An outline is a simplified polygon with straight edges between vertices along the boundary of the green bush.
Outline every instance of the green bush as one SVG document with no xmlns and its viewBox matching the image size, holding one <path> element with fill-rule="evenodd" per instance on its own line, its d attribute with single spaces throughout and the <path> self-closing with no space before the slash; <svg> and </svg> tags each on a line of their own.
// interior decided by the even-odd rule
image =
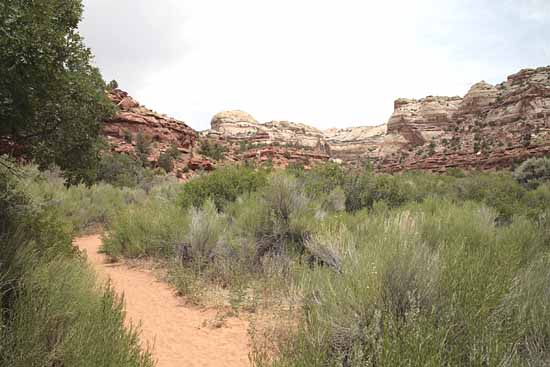
<svg viewBox="0 0 550 367">
<path fill-rule="evenodd" d="M 345 185 L 346 197 L 346 210 L 353 211 L 365 208 L 372 208 L 376 202 L 383 202 L 390 207 L 397 207 L 412 199 L 411 196 L 412 188 L 410 182 L 398 176 L 386 175 L 388 174 L 375 175 L 369 172 L 356 176 L 351 176 L 347 181 Z"/>
<path fill-rule="evenodd" d="M 350 229 L 359 238 L 345 251 L 327 258 L 340 258 L 339 273 L 324 267 L 315 267 L 306 277 L 304 313 L 296 333 L 277 347 L 282 351 L 275 358 L 275 366 L 363 365 L 392 366 L 400 365 L 425 366 L 539 365 L 548 358 L 548 330 L 545 304 L 550 300 L 547 285 L 548 272 L 545 260 L 540 260 L 541 251 L 545 251 L 545 240 L 534 224 L 518 219 L 506 227 L 495 227 L 496 212 L 477 204 L 454 205 L 447 200 L 430 199 L 420 204 L 410 204 L 405 208 L 382 215 L 371 215 L 363 225 Z M 331 249 L 341 236 L 325 235 L 324 239 L 314 238 L 320 248 Z"/>
<path fill-rule="evenodd" d="M 477 173 L 464 178 L 459 179 L 455 182 L 453 190 L 456 193 L 457 199 L 461 201 L 470 200 L 483 203 L 496 209 L 499 214 L 497 218 L 500 222 L 504 222 L 508 221 L 517 213 L 522 212 L 521 204 L 525 191 L 512 177 L 509 173 Z"/>
<path fill-rule="evenodd" d="M 545 182 L 550 182 L 550 157 L 544 158 L 532 158 L 527 160 L 520 165 L 514 172 L 514 178 L 521 184 L 525 187 L 529 189 L 535 189 L 541 184 Z"/>
<path fill-rule="evenodd" d="M 144 203 L 131 204 L 119 211 L 109 224 L 107 233 L 104 239 L 103 251 L 115 259 L 121 256 L 135 258 L 155 255 L 165 257 L 174 255 L 177 246 L 184 243 L 188 218 L 183 210 L 171 201 L 161 198 L 148 200 Z"/>
<path fill-rule="evenodd" d="M 338 187 L 342 187 L 346 183 L 347 172 L 339 165 L 335 163 L 325 163 L 327 164 L 318 165 L 306 173 L 302 173 L 302 178 L 306 192 L 309 196 L 318 197 L 319 195 L 328 194 Z"/>
<path fill-rule="evenodd" d="M 527 192 L 523 200 L 526 214 L 529 218 L 538 223 L 542 226 L 548 227 L 548 224 L 550 224 L 550 184 L 540 184 L 537 189 Z"/>
<path fill-rule="evenodd" d="M 262 170 L 257 171 L 251 168 L 239 166 L 233 166 L 219 169 L 209 174 L 206 174 L 193 179 L 184 185 L 178 199 L 179 206 L 186 208 L 192 206 L 201 207 L 205 201 L 209 198 L 213 200 L 217 208 L 221 210 L 227 203 L 235 201 L 239 195 L 255 191 L 262 187 L 266 184 L 266 172 Z"/>
<path fill-rule="evenodd" d="M 149 160 L 148 160 L 151 149 L 152 140 L 150 136 L 142 133 L 143 132 L 138 132 L 136 139 L 136 153 L 143 167 L 149 167 Z"/>
<path fill-rule="evenodd" d="M 147 353 L 141 352 L 135 329 L 125 329 L 122 301 L 115 297 L 111 289 L 98 287 L 92 272 L 78 256 L 72 244 L 70 226 L 66 223 L 63 211 L 56 205 L 46 200 L 46 195 L 33 200 L 33 193 L 37 186 L 31 181 L 33 169 L 19 169 L 20 178 L 15 178 L 11 173 L 0 169 L 0 203 L 2 208 L 0 219 L 0 365 L 17 367 L 36 366 L 111 366 L 144 367 L 153 365 L 152 360 Z"/>
<path fill-rule="evenodd" d="M 172 171 L 174 167 L 174 158 L 168 154 L 166 153 L 161 153 L 159 156 L 158 160 L 158 164 L 164 171 L 168 173 Z"/>
<path fill-rule="evenodd" d="M 25 274 L 21 282 L 23 286 L 18 292 L 16 301 L 12 308 L 8 329 L 0 330 L 0 364 L 4 366 L 22 367 L 33 366 L 83 366 L 139 367 L 154 366 L 149 354 L 141 351 L 136 329 L 125 330 L 124 325 L 124 315 L 122 299 L 117 298 L 110 287 L 101 288 L 97 286 L 93 273 L 82 261 L 66 259 L 58 259 L 50 262 L 40 264 Z"/>
<path fill-rule="evenodd" d="M 98 181 L 102 181 L 118 187 L 135 187 L 142 181 L 147 173 L 139 162 L 127 154 L 121 153 L 109 153 L 104 155 L 100 161 L 98 169 L 97 178 Z"/>
<path fill-rule="evenodd" d="M 226 148 L 221 145 L 217 143 L 212 143 L 208 140 L 203 140 L 200 145 L 199 149 L 199 153 L 205 156 L 213 159 L 218 161 L 223 159 L 225 155 L 226 149 Z"/>
</svg>

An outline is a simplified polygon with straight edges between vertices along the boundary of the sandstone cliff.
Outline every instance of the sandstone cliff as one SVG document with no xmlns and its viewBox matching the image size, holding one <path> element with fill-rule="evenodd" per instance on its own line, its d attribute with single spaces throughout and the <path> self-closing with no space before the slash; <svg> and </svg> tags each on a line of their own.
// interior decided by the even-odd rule
<svg viewBox="0 0 550 367">
<path fill-rule="evenodd" d="M 199 134 L 184 123 L 154 112 L 142 106 L 124 92 L 117 89 L 108 95 L 119 108 L 117 115 L 105 124 L 104 133 L 112 144 L 112 150 L 134 154 L 136 142 L 127 140 L 129 132 L 133 138 L 139 132 L 152 137 L 154 146 L 149 157 L 153 166 L 158 165 L 158 156 L 174 144 L 181 153 L 181 157 L 176 164 L 174 173 L 184 179 L 197 169 L 211 170 L 216 165 L 249 162 L 284 167 L 296 163 L 307 167 L 330 160 L 356 166 L 370 161 L 377 170 L 392 172 L 415 169 L 441 171 L 454 167 L 469 169 L 491 169 L 511 166 L 530 157 L 550 154 L 550 66 L 534 69 L 525 69 L 508 77 L 507 81 L 494 86 L 483 81 L 473 85 L 464 97 L 429 96 L 418 100 L 400 98 L 394 102 L 394 112 L 384 125 L 320 130 L 302 123 L 283 121 L 258 122 L 254 117 L 244 111 L 227 111 L 216 114 L 211 121 L 211 129 Z M 203 144 L 223 152 L 218 158 L 207 157 Z"/>
<path fill-rule="evenodd" d="M 495 86 L 483 81 L 474 85 L 464 97 L 429 96 L 419 100 L 399 98 L 395 101 L 393 113 L 385 125 L 321 130 L 303 124 L 284 121 L 260 123 L 250 115 L 241 111 L 228 111 L 217 114 L 212 120 L 211 129 L 201 134 L 203 139 L 213 139 L 219 144 L 227 147 L 230 160 L 255 159 L 259 161 L 272 160 L 276 163 L 284 166 L 290 161 L 314 163 L 330 159 L 356 165 L 370 160 L 378 170 L 391 172 L 414 169 L 442 171 L 452 167 L 490 169 L 510 166 L 529 157 L 550 154 L 550 66 L 534 69 L 526 69 L 508 77 L 507 81 Z"/>
<path fill-rule="evenodd" d="M 397 135 L 405 141 L 400 150 L 378 157 L 377 166 L 380 170 L 397 171 L 405 169 L 416 169 L 442 171 L 452 167 L 458 167 L 468 169 L 489 169 L 507 167 L 530 157 L 550 154 L 550 66 L 534 69 L 525 69 L 508 77 L 507 81 L 495 86 L 482 82 L 475 84 L 463 98 L 453 97 L 429 97 L 419 100 L 396 100 L 395 110 L 388 123 L 388 135 Z"/>
<path fill-rule="evenodd" d="M 103 133 L 110 145 L 112 151 L 134 155 L 137 155 L 136 148 L 138 134 L 142 134 L 147 139 L 151 139 L 150 152 L 147 158 L 153 167 L 158 166 L 160 155 L 170 149 L 176 148 L 179 152 L 179 156 L 174 163 L 173 173 L 182 178 L 189 176 L 191 171 L 199 169 L 212 169 L 212 162 L 196 156 L 193 151 L 198 136 L 197 132 L 183 122 L 155 112 L 141 105 L 124 91 L 116 89 L 108 93 L 109 99 L 117 106 L 118 110 L 114 117 L 103 124 Z"/>
<path fill-rule="evenodd" d="M 257 163 L 263 163 L 267 162 L 276 166 L 285 167 L 293 163 L 299 163 L 307 166 L 326 161 L 330 158 L 329 149 L 323 134 L 320 130 L 304 124 L 285 121 L 272 121 L 265 123 L 258 123 L 256 119 L 246 112 L 240 111 L 226 111 L 217 114 L 212 118 L 211 129 L 201 134 L 201 139 L 209 141 L 213 144 L 223 146 L 226 150 L 226 160 L 233 161 L 253 161 Z"/>
</svg>

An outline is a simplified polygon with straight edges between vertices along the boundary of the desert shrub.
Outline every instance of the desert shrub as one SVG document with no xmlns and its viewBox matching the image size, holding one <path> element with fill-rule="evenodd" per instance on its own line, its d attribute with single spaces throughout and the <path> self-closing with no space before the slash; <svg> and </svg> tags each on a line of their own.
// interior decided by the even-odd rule
<svg viewBox="0 0 550 367">
<path fill-rule="evenodd" d="M 143 132 L 138 132 L 136 139 L 136 152 L 137 156 L 143 167 L 149 167 L 149 160 L 148 160 L 151 149 L 152 140 L 150 136 L 142 133 Z"/>
<path fill-rule="evenodd" d="M 174 158 L 168 154 L 166 153 L 161 153 L 159 156 L 158 161 L 158 165 L 167 173 L 172 171 L 174 167 Z"/>
<path fill-rule="evenodd" d="M 496 211 L 475 203 L 453 204 L 451 200 L 428 199 L 422 203 L 411 203 L 400 209 L 368 216 L 363 224 L 350 229 L 357 239 L 355 249 L 350 256 L 342 256 L 326 250 L 325 259 L 339 259 L 336 272 L 322 266 L 316 267 L 305 278 L 303 317 L 290 341 L 278 346 L 281 351 L 274 364 L 278 366 L 359 365 L 394 366 L 399 365 L 466 365 L 475 366 L 507 364 L 514 365 L 535 365 L 547 359 L 547 338 L 546 307 L 542 306 L 547 300 L 547 270 L 539 255 L 545 248 L 545 240 L 534 223 L 518 218 L 505 227 L 495 225 Z M 328 235 L 321 248 L 330 249 L 337 239 Z"/>
<path fill-rule="evenodd" d="M 335 163 L 327 163 L 315 166 L 313 169 L 302 175 L 302 179 L 304 183 L 305 190 L 308 195 L 312 197 L 318 197 L 319 195 L 328 194 L 338 187 L 344 185 L 347 175 L 344 169 L 339 165 Z"/>
<path fill-rule="evenodd" d="M 513 177 L 521 184 L 525 187 L 529 189 L 535 189 L 542 183 L 550 181 L 550 157 L 544 158 L 532 158 L 527 160 L 520 165 L 514 172 Z"/>
<path fill-rule="evenodd" d="M 547 364 L 550 359 L 550 349 L 549 345 L 550 339 L 550 310 L 548 306 L 550 299 L 550 260 L 547 254 L 536 260 L 516 275 L 508 293 L 496 310 L 493 316 L 496 326 L 508 339 L 512 348 L 507 351 L 508 355 L 506 359 L 514 362 L 518 365 L 522 364 L 534 366 L 542 366 Z"/>
<path fill-rule="evenodd" d="M 257 190 L 266 184 L 266 172 L 262 170 L 257 171 L 246 167 L 236 166 L 230 167 L 222 168 L 211 173 L 200 176 L 192 180 L 184 185 L 178 198 L 178 202 L 180 206 L 186 208 L 191 206 L 200 207 L 209 198 L 213 200 L 217 208 L 221 209 L 228 203 L 236 200 L 238 196 L 248 192 L 252 192 Z"/>
<path fill-rule="evenodd" d="M 71 244 L 70 227 L 62 221 L 56 209 L 50 206 L 37 205 L 29 194 L 23 190 L 19 181 L 10 173 L 0 168 L 0 221 L 0 278 L 6 282 L 6 286 L 11 287 L 14 281 L 18 280 L 25 270 L 26 265 L 25 260 L 30 253 L 36 261 L 46 261 L 57 255 L 69 255 L 73 253 L 73 248 Z M 0 291 L 2 295 L 12 294 L 4 289 Z"/>
<path fill-rule="evenodd" d="M 327 266 L 339 273 L 343 273 L 342 264 L 346 257 L 351 256 L 355 253 L 357 244 L 357 236 L 344 225 L 326 225 L 304 240 L 304 245 L 310 255 L 309 262 L 310 266 L 316 265 Z"/>
<path fill-rule="evenodd" d="M 176 247 L 184 242 L 186 227 L 188 219 L 184 211 L 171 201 L 161 198 L 153 198 L 143 203 L 130 204 L 118 212 L 107 227 L 108 231 L 104 239 L 103 251 L 114 258 L 124 256 L 132 258 L 148 256 L 160 256 L 165 257 L 174 255 Z"/>
<path fill-rule="evenodd" d="M 322 209 L 330 213 L 335 212 L 340 212 L 346 209 L 345 203 L 346 205 L 346 195 L 344 190 L 340 186 L 336 186 L 327 196 L 323 198 L 321 205 Z"/>
<path fill-rule="evenodd" d="M 368 207 L 368 194 L 370 189 L 371 183 L 371 175 L 364 174 L 360 175 L 353 175 L 349 177 L 345 184 L 344 189 L 346 194 L 346 198 L 345 205 L 347 211 L 352 212 L 364 208 Z"/>
<path fill-rule="evenodd" d="M 123 137 L 124 141 L 128 144 L 131 144 L 133 139 L 133 135 L 131 131 L 127 129 L 126 128 L 123 132 Z"/>
<path fill-rule="evenodd" d="M 123 209 L 128 204 L 142 202 L 146 199 L 146 194 L 142 189 L 119 188 L 103 183 L 96 184 L 91 186 L 80 185 L 66 186 L 65 181 L 58 172 L 52 171 L 40 172 L 33 166 L 29 166 L 24 169 L 26 179 L 20 184 L 33 199 L 34 203 L 44 208 L 49 208 L 56 211 L 58 216 L 72 226 L 72 232 L 78 234 L 97 231 L 109 223 L 110 219 L 114 217 L 118 211 Z M 158 185 L 162 188 L 167 185 Z"/>
<path fill-rule="evenodd" d="M 263 205 L 263 219 L 261 216 L 258 222 L 261 226 L 255 230 L 258 242 L 256 255 L 258 259 L 269 253 L 274 254 L 280 254 L 286 251 L 291 250 L 303 251 L 303 241 L 308 234 L 308 228 L 310 223 L 313 219 L 312 215 L 313 211 L 310 202 L 304 193 L 297 180 L 294 177 L 281 173 L 271 175 L 268 185 L 262 191 L 260 195 L 260 199 Z"/>
<path fill-rule="evenodd" d="M 139 367 L 152 366 L 152 361 L 147 353 L 141 352 L 135 329 L 125 330 L 123 319 L 124 315 L 121 300 L 115 297 L 111 289 L 98 287 L 92 274 L 72 246 L 70 226 L 64 222 L 65 217 L 56 205 L 51 204 L 41 196 L 35 201 L 33 197 L 33 183 L 29 184 L 28 170 L 22 169 L 17 179 L 9 173 L 0 170 L 0 203 L 2 208 L 0 218 L 0 352 L 0 365 L 17 367 L 32 366 L 118 366 Z"/>
<path fill-rule="evenodd" d="M 212 143 L 208 140 L 204 140 L 200 143 L 199 152 L 200 154 L 218 161 L 223 159 L 225 155 L 226 149 L 226 148 L 221 145 L 217 143 Z"/>
<path fill-rule="evenodd" d="M 120 366 L 137 367 L 154 366 L 149 354 L 141 352 L 136 329 L 124 329 L 124 314 L 122 300 L 108 287 L 98 287 L 92 272 L 82 261 L 66 259 L 58 259 L 50 262 L 40 264 L 34 269 L 26 273 L 21 281 L 23 286 L 17 291 L 17 298 L 11 312 L 8 329 L 0 330 L 0 364 L 15 367 L 38 366 Z"/>
<path fill-rule="evenodd" d="M 211 200 L 207 200 L 201 208 L 191 207 L 189 213 L 190 221 L 186 232 L 184 248 L 180 249 L 185 252 L 183 261 L 191 261 L 200 265 L 207 262 L 212 261 L 224 251 L 225 244 L 223 243 L 226 225 L 225 220 L 222 214 L 218 213 L 217 208 Z"/>
<path fill-rule="evenodd" d="M 542 225 L 548 225 L 550 222 L 550 184 L 541 184 L 534 190 L 528 191 L 525 195 L 523 200 L 525 211 L 526 216 L 533 220 Z"/>
<path fill-rule="evenodd" d="M 383 202 L 390 207 L 397 207 L 410 200 L 410 193 L 411 191 L 410 182 L 399 176 L 394 176 L 385 174 L 375 175 L 369 172 L 356 176 L 351 176 L 344 187 L 346 192 L 346 210 L 353 211 L 365 208 L 372 208 L 376 202 Z"/>
<path fill-rule="evenodd" d="M 500 222 L 506 222 L 510 220 L 514 214 L 521 211 L 521 201 L 525 191 L 509 174 L 504 172 L 500 173 L 479 173 L 463 178 L 457 180 L 453 188 L 456 198 L 461 201 L 471 200 L 483 203 L 496 209 L 499 214 L 497 218 Z"/>
<path fill-rule="evenodd" d="M 385 202 L 390 207 L 397 207 L 409 200 L 408 194 L 409 188 L 409 183 L 398 176 L 386 175 L 380 175 L 374 177 L 372 190 L 367 201 L 367 207 L 371 206 L 374 203 L 380 201 Z"/>
<path fill-rule="evenodd" d="M 181 153 L 175 144 L 171 144 L 169 148 L 164 152 L 159 155 L 158 161 L 158 165 L 166 172 L 171 172 L 174 167 L 174 161 L 178 159 L 181 155 Z"/>
<path fill-rule="evenodd" d="M 141 163 L 136 160 L 129 155 L 122 153 L 108 153 L 103 156 L 99 163 L 97 175 L 97 180 L 112 184 L 117 187 L 135 187 L 141 182 L 148 173 L 142 166 Z"/>
</svg>

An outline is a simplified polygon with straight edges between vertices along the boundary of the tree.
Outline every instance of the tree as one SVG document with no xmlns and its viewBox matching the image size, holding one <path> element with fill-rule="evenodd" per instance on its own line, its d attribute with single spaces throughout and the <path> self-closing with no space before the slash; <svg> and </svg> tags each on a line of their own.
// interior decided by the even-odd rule
<svg viewBox="0 0 550 367">
<path fill-rule="evenodd" d="M 77 28 L 82 16 L 82 0 L 44 0 L 40 1 L 18 0 L 3 0 L 0 4 L 0 88 L 0 136 L 8 139 L 12 144 L 0 148 L 4 153 L 15 154 L 13 147 L 17 147 L 17 153 L 35 160 L 43 169 L 54 163 L 63 169 L 69 183 L 92 180 L 99 158 L 99 145 L 100 121 L 110 116 L 115 111 L 105 95 L 105 84 L 98 69 L 91 65 L 92 53 L 85 46 Z"/>
<path fill-rule="evenodd" d="M 514 171 L 514 178 L 521 184 L 525 187 L 529 189 L 535 189 L 541 184 L 546 182 L 550 182 L 550 156 L 545 158 L 532 158 L 525 161 Z"/>
<path fill-rule="evenodd" d="M 111 80 L 107 85 L 107 89 L 111 91 L 112 90 L 117 89 L 119 86 L 117 81 L 115 80 Z"/>
<path fill-rule="evenodd" d="M 146 167 L 150 164 L 148 160 L 151 149 L 151 137 L 148 135 L 141 133 L 143 132 L 138 132 L 136 139 L 136 152 L 140 161 L 141 161 L 143 166 Z"/>
</svg>

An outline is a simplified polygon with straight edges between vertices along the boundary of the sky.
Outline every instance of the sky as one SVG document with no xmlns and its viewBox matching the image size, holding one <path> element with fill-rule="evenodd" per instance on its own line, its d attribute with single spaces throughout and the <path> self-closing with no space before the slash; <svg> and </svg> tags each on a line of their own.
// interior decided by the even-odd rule
<svg viewBox="0 0 550 367">
<path fill-rule="evenodd" d="M 473 84 L 482 80 L 495 84 L 523 68 L 550 65 L 550 0 L 239 0 L 84 0 L 84 13 L 80 31 L 95 56 L 94 62 L 101 70 L 105 80 L 117 80 L 120 87 L 149 108 L 182 120 L 197 130 L 208 129 L 213 115 L 221 111 L 239 109 L 250 113 L 259 121 L 284 120 L 306 123 L 319 128 L 385 124 L 392 112 L 394 100 L 398 98 L 421 98 L 428 95 L 464 95 Z"/>
</svg>

